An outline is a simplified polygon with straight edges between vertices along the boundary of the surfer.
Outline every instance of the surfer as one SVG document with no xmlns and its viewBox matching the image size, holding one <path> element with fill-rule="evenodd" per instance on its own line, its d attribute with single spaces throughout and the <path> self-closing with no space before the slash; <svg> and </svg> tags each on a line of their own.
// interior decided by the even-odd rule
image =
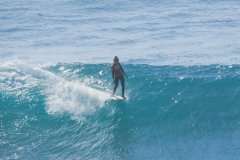
<svg viewBox="0 0 240 160">
<path fill-rule="evenodd" d="M 115 85 L 113 91 L 113 95 L 114 95 L 118 86 L 119 80 L 121 81 L 122 91 L 122 98 L 125 99 L 126 99 L 124 95 L 125 85 L 124 86 L 125 81 L 124 79 L 124 75 L 125 75 L 127 79 L 128 77 L 125 73 L 120 63 L 119 64 L 119 60 L 117 56 L 114 57 L 114 62 L 111 66 L 111 67 L 113 82 Z"/>
</svg>

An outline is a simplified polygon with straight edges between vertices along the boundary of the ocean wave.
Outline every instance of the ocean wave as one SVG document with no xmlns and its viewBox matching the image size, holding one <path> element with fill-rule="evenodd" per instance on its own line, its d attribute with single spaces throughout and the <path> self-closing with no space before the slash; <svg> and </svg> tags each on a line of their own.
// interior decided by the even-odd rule
<svg viewBox="0 0 240 160">
<path fill-rule="evenodd" d="M 187 153 L 187 157 L 194 157 L 195 149 L 199 148 L 213 158 L 220 158 L 225 156 L 220 153 L 223 144 L 227 152 L 234 150 L 233 158 L 240 154 L 237 150 L 238 146 L 234 141 L 238 142 L 239 128 L 239 88 L 239 65 L 223 66 L 219 65 L 197 66 L 158 66 L 123 64 L 124 69 L 129 77 L 126 81 L 126 87 L 127 101 L 114 101 L 108 100 L 97 93 L 97 90 L 112 93 L 112 80 L 110 68 L 110 64 L 61 63 L 41 65 L 31 65 L 20 62 L 7 62 L 0 65 L 0 95 L 2 100 L 1 109 L 1 128 L 6 129 L 1 131 L 1 145 L 5 148 L 15 148 L 17 158 L 24 158 L 29 150 L 36 155 L 38 160 L 40 154 L 50 155 L 56 158 L 60 156 L 66 158 L 70 155 L 60 154 L 63 152 L 68 153 L 69 146 L 74 157 L 91 158 L 98 156 L 102 158 L 114 157 L 118 159 L 124 156 L 126 159 L 148 157 L 155 159 L 158 157 L 167 158 L 175 156 L 167 154 L 166 150 L 173 152 L 180 148 Z M 17 135 L 23 135 L 31 130 L 35 133 L 27 134 L 17 141 Z M 5 149 L 2 155 L 15 155 Z M 62 150 L 54 156 L 54 151 Z M 177 156 L 185 156 L 180 151 Z M 120 94 L 120 85 L 116 94 Z M 153 151 L 147 150 L 146 145 Z M 12 147 L 15 143 L 19 147 Z M 44 146 L 50 147 L 47 151 Z M 56 144 L 53 148 L 49 146 Z M 107 155 L 99 150 L 105 151 Z M 204 147 L 207 143 L 209 147 Z M 203 157 L 198 154 L 199 158 Z M 175 147 L 171 147 L 174 143 Z"/>
</svg>

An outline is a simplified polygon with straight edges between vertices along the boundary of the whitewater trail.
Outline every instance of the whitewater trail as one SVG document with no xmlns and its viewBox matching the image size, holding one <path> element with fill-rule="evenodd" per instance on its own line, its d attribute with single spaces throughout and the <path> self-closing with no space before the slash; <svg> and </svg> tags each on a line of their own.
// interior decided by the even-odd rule
<svg viewBox="0 0 240 160">
<path fill-rule="evenodd" d="M 75 115 L 89 114 L 95 111 L 98 107 L 100 108 L 104 106 L 105 101 L 109 99 L 109 97 L 102 95 L 94 89 L 78 82 L 77 80 L 73 81 L 68 81 L 61 77 L 56 75 L 55 74 L 41 68 L 41 66 L 35 66 L 27 64 L 20 62 L 9 62 L 1 64 L 0 69 L 1 71 L 0 76 L 2 90 L 6 90 L 7 91 L 11 90 L 15 91 L 22 88 L 29 88 L 38 86 L 42 89 L 41 93 L 45 95 L 46 105 L 46 110 L 49 114 L 68 113 Z"/>
</svg>

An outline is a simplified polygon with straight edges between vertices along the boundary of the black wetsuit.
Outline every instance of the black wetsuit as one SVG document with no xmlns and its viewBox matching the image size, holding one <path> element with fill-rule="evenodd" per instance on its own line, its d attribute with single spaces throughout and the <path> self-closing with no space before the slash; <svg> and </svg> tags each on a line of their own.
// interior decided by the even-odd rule
<svg viewBox="0 0 240 160">
<path fill-rule="evenodd" d="M 122 97 L 126 98 L 124 96 L 125 85 L 125 81 L 123 73 L 125 74 L 125 73 L 122 68 L 120 64 L 121 63 L 116 63 L 118 64 L 113 64 L 111 65 L 112 77 L 113 77 L 115 86 L 114 85 L 113 95 L 114 95 L 118 86 L 119 80 L 121 81 L 122 91 Z"/>
</svg>

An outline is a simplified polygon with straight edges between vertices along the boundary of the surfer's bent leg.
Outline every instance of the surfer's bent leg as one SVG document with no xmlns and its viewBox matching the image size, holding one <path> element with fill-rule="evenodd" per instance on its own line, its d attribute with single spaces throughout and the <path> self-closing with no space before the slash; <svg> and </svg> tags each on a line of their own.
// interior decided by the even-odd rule
<svg viewBox="0 0 240 160">
<path fill-rule="evenodd" d="M 118 86 L 119 81 L 119 77 L 115 77 L 114 80 L 114 84 L 115 84 L 113 92 L 113 96 L 114 95 Z"/>
<path fill-rule="evenodd" d="M 123 83 L 125 83 L 124 76 L 121 76 L 120 79 L 122 87 L 122 97 L 125 98 L 124 95 L 125 88 L 125 84 Z"/>
</svg>

